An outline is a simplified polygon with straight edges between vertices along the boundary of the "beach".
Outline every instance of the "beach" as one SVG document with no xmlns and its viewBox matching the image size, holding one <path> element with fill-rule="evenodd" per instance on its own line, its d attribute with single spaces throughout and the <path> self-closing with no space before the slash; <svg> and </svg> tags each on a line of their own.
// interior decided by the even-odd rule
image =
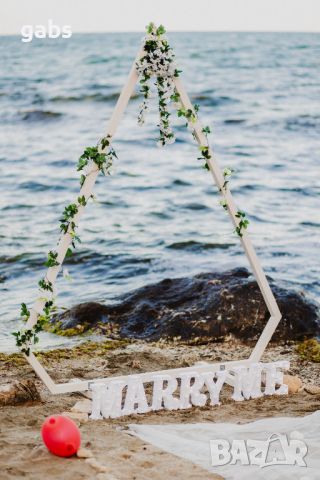
<svg viewBox="0 0 320 480">
<path fill-rule="evenodd" d="M 83 447 L 89 448 L 98 462 L 106 468 L 106 472 L 99 472 L 82 458 L 61 459 L 50 454 L 43 445 L 40 435 L 40 428 L 46 417 L 53 414 L 69 413 L 77 401 L 84 399 L 83 394 L 51 395 L 37 378 L 25 360 L 17 355 L 1 356 L 1 383 L 17 380 L 34 380 L 42 400 L 14 406 L 0 407 L 1 418 L 0 463 L 3 480 L 15 478 L 37 479 L 62 477 L 66 479 L 81 478 L 113 478 L 121 480 L 154 478 L 159 479 L 173 476 L 183 479 L 193 478 L 216 479 L 220 478 L 187 461 L 160 450 L 127 433 L 127 425 L 136 423 L 153 424 L 217 422 L 229 422 L 242 423 L 272 416 L 305 416 L 319 409 L 320 394 L 311 394 L 302 389 L 294 394 L 253 399 L 238 403 L 231 400 L 228 390 L 222 392 L 220 406 L 194 407 L 188 410 L 176 411 L 162 411 L 113 419 L 79 421 Z M 226 361 L 235 358 L 239 359 L 248 356 L 250 348 L 231 339 L 220 344 L 188 345 L 179 342 L 153 343 L 134 341 L 121 343 L 108 341 L 97 344 L 86 343 L 74 349 L 54 350 L 41 354 L 40 358 L 56 382 L 68 381 L 72 378 L 89 378 L 156 370 L 181 366 L 190 366 L 198 362 Z M 298 376 L 305 385 L 320 385 L 320 364 L 301 359 L 296 350 L 296 344 L 269 346 L 263 357 L 263 361 L 289 360 L 291 364 L 289 374 Z M 109 476 L 101 477 L 102 473 Z"/>
<path fill-rule="evenodd" d="M 158 425 L 230 422 L 240 424 L 270 417 L 303 417 L 320 409 L 319 305 L 316 300 L 320 293 L 317 231 L 319 224 L 317 177 L 320 117 L 315 99 L 319 89 L 317 34 L 281 33 L 178 33 L 169 36 L 195 111 L 179 108 L 177 116 L 171 116 L 177 141 L 172 145 L 156 149 L 159 115 L 153 91 L 146 124 L 142 130 L 137 124 L 140 100 L 137 88 L 110 146 L 106 125 L 140 44 L 138 33 L 76 34 L 65 44 L 61 39 L 26 44 L 24 50 L 17 49 L 17 36 L 1 37 L 0 58 L 6 59 L 6 74 L 0 77 L 0 118 L 3 173 L 0 177 L 1 205 L 0 301 L 1 305 L 0 342 L 0 480 L 49 478 L 113 480 L 222 479 L 218 471 L 212 473 L 196 464 L 158 448 L 132 435 L 128 424 Z M 30 338 L 35 342 L 36 356 L 56 383 L 109 377 L 247 359 L 269 320 L 261 350 L 275 331 L 261 362 L 290 361 L 290 368 L 286 374 L 288 395 L 268 395 L 239 402 L 231 399 L 232 386 L 224 384 L 219 405 L 170 410 L 95 420 L 89 418 L 90 392 L 52 395 L 15 347 L 22 346 L 28 355 Z M 59 458 L 48 452 L 41 439 L 41 425 L 48 416 L 61 414 L 71 417 L 81 429 L 82 450 L 71 458 Z M 107 176 L 100 175 L 92 195 L 90 189 L 80 197 L 78 191 L 100 170 Z M 56 283 L 44 275 L 46 265 L 50 269 L 63 267 Z M 66 237 L 71 246 L 59 257 L 58 238 Z M 248 232 L 267 278 L 261 272 L 247 236 Z M 33 330 L 23 331 L 22 319 L 32 321 L 37 321 Z M 94 146 L 81 155 L 86 145 L 98 145 L 108 145 L 108 155 Z M 215 184 L 202 165 L 222 178 Z M 75 218 L 90 199 L 78 228 Z M 189 128 L 195 136 L 205 136 L 199 145 L 194 143 Z M 78 177 L 89 162 L 94 171 Z M 113 164 L 106 168 L 106 156 L 111 155 Z M 256 275 L 256 281 L 248 269 L 248 260 Z M 38 310 L 29 311 L 37 297 Z M 231 190 L 236 204 L 229 203 Z M 230 212 L 234 226 L 225 213 Z"/>
</svg>

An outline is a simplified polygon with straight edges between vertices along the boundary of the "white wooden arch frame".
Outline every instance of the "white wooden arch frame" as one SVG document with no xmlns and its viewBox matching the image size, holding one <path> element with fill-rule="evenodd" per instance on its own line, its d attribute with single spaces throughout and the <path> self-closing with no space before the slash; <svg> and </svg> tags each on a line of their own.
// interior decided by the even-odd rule
<svg viewBox="0 0 320 480">
<path fill-rule="evenodd" d="M 138 375 L 144 383 L 153 381 L 155 373 L 159 375 L 168 374 L 178 377 L 180 372 L 196 372 L 200 373 L 209 372 L 214 369 L 229 370 L 236 366 L 249 366 L 260 361 L 261 357 L 273 334 L 281 318 L 281 314 L 258 258 L 246 230 L 244 230 L 240 240 L 268 309 L 270 316 L 249 358 L 244 360 L 220 363 L 214 363 L 174 369 L 142 373 Z M 48 388 L 51 393 L 58 394 L 89 390 L 92 383 L 107 383 L 118 380 L 128 381 L 130 375 L 78 381 L 56 384 L 31 350 L 29 355 L 25 357 L 36 373 Z M 115 134 L 123 114 L 138 81 L 138 76 L 136 68 L 136 63 L 143 53 L 141 49 L 132 66 L 126 83 L 122 90 L 108 125 L 107 133 L 112 139 Z M 238 210 L 235 205 L 230 189 L 223 188 L 225 178 L 209 145 L 209 153 L 211 157 L 207 162 L 215 183 L 219 190 L 222 197 L 226 202 L 228 212 L 235 227 L 239 225 L 239 220 L 236 216 Z M 72 241 L 72 235 L 68 232 L 61 237 L 57 249 L 59 266 L 48 268 L 46 279 L 54 284 L 63 262 L 68 248 Z M 89 169 L 84 183 L 80 191 L 80 196 L 84 196 L 87 201 L 90 197 L 99 172 L 98 166 L 94 162 Z M 32 328 L 35 324 L 44 307 L 45 299 L 38 298 L 30 312 L 30 316 L 25 328 Z M 175 88 L 180 95 L 180 102 L 183 108 L 194 110 L 189 98 L 179 77 L 174 77 Z M 197 115 L 197 121 L 192 126 L 194 130 L 196 139 L 199 145 L 208 145 L 208 141 L 202 130 L 202 126 Z M 79 206 L 77 215 L 73 219 L 77 226 L 85 206 Z"/>
</svg>

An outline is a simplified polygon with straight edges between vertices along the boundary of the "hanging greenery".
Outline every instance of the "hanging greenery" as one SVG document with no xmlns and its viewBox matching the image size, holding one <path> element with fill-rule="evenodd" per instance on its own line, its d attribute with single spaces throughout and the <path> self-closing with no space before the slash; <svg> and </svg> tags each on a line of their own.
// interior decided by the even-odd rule
<svg viewBox="0 0 320 480">
<path fill-rule="evenodd" d="M 23 328 L 13 333 L 16 339 L 16 344 L 20 349 L 24 353 L 28 356 L 30 352 L 31 345 L 38 343 L 39 339 L 38 335 L 50 320 L 52 313 L 56 310 L 54 294 L 54 286 L 46 276 L 37 282 L 41 293 L 41 298 L 44 298 L 45 302 L 41 314 L 37 315 L 37 320 L 33 327 L 28 329 Z M 83 171 L 87 169 L 87 173 L 81 173 L 80 181 L 81 189 L 84 185 L 87 177 L 90 173 L 90 167 L 95 166 L 104 175 L 109 175 L 114 159 L 118 157 L 110 144 L 111 137 L 108 135 L 100 140 L 97 146 L 87 147 L 79 158 L 77 166 L 77 171 Z M 75 203 L 71 203 L 65 207 L 60 220 L 60 230 L 62 236 L 71 235 L 71 246 L 76 249 L 76 242 L 80 242 L 80 239 L 76 232 L 77 227 L 76 220 L 76 216 L 79 212 L 79 208 L 86 206 L 88 200 L 84 195 L 80 195 Z M 47 255 L 47 259 L 44 265 L 49 269 L 59 267 L 58 252 L 50 250 Z M 26 323 L 31 315 L 25 303 L 22 303 L 20 315 Z M 72 254 L 72 248 L 68 247 L 65 256 L 69 258 Z"/>
<path fill-rule="evenodd" d="M 185 108 L 181 101 L 180 95 L 175 86 L 175 78 L 179 77 L 181 71 L 176 68 L 174 53 L 165 35 L 165 29 L 161 24 L 158 28 L 151 22 L 147 27 L 143 45 L 143 53 L 136 64 L 143 101 L 139 108 L 138 122 L 141 126 L 145 121 L 145 114 L 148 110 L 151 91 L 150 83 L 152 78 L 156 79 L 155 85 L 157 90 L 159 114 L 159 136 L 156 144 L 161 147 L 175 142 L 175 135 L 170 123 L 170 103 L 174 106 L 178 117 L 186 120 L 185 126 L 191 131 L 194 138 L 200 143 L 198 160 L 203 161 L 203 168 L 210 171 L 210 163 L 212 155 L 207 136 L 212 132 L 209 126 L 202 127 L 201 132 L 204 138 L 204 142 L 200 142 L 195 130 L 198 120 L 199 105 L 194 105 L 190 108 Z M 117 157 L 115 150 L 111 146 L 111 136 L 107 135 L 100 140 L 96 146 L 86 147 L 77 164 L 77 171 L 81 172 L 80 177 L 81 192 L 89 175 L 97 170 L 104 175 L 109 175 L 114 161 Z M 12 334 L 16 337 L 16 344 L 26 356 L 30 354 L 30 347 L 39 341 L 38 333 L 42 331 L 56 307 L 54 301 L 54 288 L 52 282 L 46 276 L 38 282 L 44 305 L 41 314 L 37 314 L 37 320 L 31 329 L 22 329 Z M 88 198 L 80 192 L 76 202 L 70 204 L 65 207 L 60 220 L 60 228 L 61 236 L 70 235 L 72 248 L 68 248 L 64 256 L 68 257 L 76 247 L 76 243 L 81 241 L 77 233 L 77 216 L 81 208 L 86 206 L 88 201 L 93 195 Z M 227 167 L 223 172 L 224 181 L 219 190 L 224 197 L 219 204 L 226 210 L 230 209 L 225 197 L 233 170 Z M 65 257 L 58 259 L 58 252 L 50 250 L 44 265 L 49 268 L 59 268 Z M 239 210 L 236 215 L 239 221 L 235 231 L 241 238 L 249 223 L 244 212 Z M 25 303 L 22 302 L 20 315 L 26 322 L 30 317 L 30 312 Z"/>
<path fill-rule="evenodd" d="M 53 300 L 47 300 L 45 303 L 42 314 L 37 316 L 37 321 L 33 327 L 29 329 L 22 329 L 19 331 L 13 333 L 16 339 L 16 345 L 20 348 L 21 352 L 29 356 L 30 352 L 31 345 L 39 342 L 38 333 L 42 331 L 46 323 L 48 323 L 51 317 L 51 315 L 54 309 L 54 304 Z M 21 312 L 20 314 L 24 321 L 28 320 L 30 316 L 30 312 L 27 308 L 26 304 L 22 302 L 21 307 Z"/>
<path fill-rule="evenodd" d="M 158 28 L 151 22 L 147 28 L 146 36 L 144 40 L 143 50 L 143 54 L 136 64 L 137 71 L 139 75 L 140 91 L 143 95 L 144 99 L 140 107 L 138 118 L 138 124 L 143 125 L 145 121 L 145 114 L 148 109 L 150 94 L 151 94 L 150 81 L 152 77 L 156 78 L 156 85 L 158 94 L 159 116 L 159 137 L 156 142 L 158 146 L 174 143 L 175 137 L 170 125 L 169 118 L 171 114 L 167 108 L 175 91 L 173 78 L 179 76 L 180 71 L 176 69 L 174 61 L 175 57 L 174 53 L 167 40 L 164 27 L 161 24 Z"/>
<path fill-rule="evenodd" d="M 174 78 L 179 76 L 181 71 L 176 68 L 175 63 L 175 55 L 167 40 L 165 28 L 161 25 L 157 28 L 154 23 L 150 23 L 146 29 L 146 35 L 143 41 L 143 54 L 136 65 L 139 76 L 140 90 L 144 98 L 143 102 L 140 106 L 140 110 L 138 116 L 138 122 L 141 126 L 145 121 L 145 113 L 148 109 L 149 105 L 149 99 L 151 95 L 151 88 L 150 84 L 152 77 L 156 78 L 156 85 L 158 92 L 158 96 L 160 120 L 159 125 L 160 135 L 157 141 L 157 146 L 163 146 L 175 142 L 175 136 L 172 128 L 170 124 L 170 115 L 169 106 L 170 101 L 176 109 L 177 117 L 186 119 L 185 126 L 191 131 L 194 138 L 196 139 L 196 135 L 194 127 L 198 121 L 198 117 L 199 105 L 195 104 L 192 108 L 185 108 L 181 102 L 180 94 L 175 87 Z M 208 136 L 211 132 L 210 126 L 205 126 L 201 130 L 206 139 L 206 144 L 199 145 L 200 155 L 197 159 L 203 161 L 203 169 L 210 170 L 209 162 L 212 156 L 208 140 Z M 239 237 L 243 237 L 243 231 L 247 229 L 249 221 L 243 211 L 238 211 L 236 217 L 240 219 L 239 223 L 235 230 Z M 220 189 L 223 196 L 227 193 L 229 180 L 234 171 L 232 168 L 225 168 L 223 172 L 224 181 Z M 228 206 L 227 199 L 223 198 L 219 203 L 228 212 Z"/>
<path fill-rule="evenodd" d="M 246 230 L 248 226 L 249 222 L 249 221 L 246 217 L 246 216 L 245 212 L 239 210 L 236 214 L 236 217 L 240 219 L 239 223 L 235 230 L 237 234 L 241 237 L 243 236 L 243 230 Z"/>
</svg>

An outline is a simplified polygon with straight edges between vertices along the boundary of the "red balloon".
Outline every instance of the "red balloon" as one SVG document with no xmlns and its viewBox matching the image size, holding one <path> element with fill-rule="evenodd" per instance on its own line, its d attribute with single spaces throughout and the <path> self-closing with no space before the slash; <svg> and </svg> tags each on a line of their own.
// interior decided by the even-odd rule
<svg viewBox="0 0 320 480">
<path fill-rule="evenodd" d="M 47 418 L 43 424 L 41 430 L 42 440 L 50 452 L 58 456 L 65 457 L 69 457 L 75 454 L 79 449 L 81 441 L 80 431 L 74 421 L 65 416 L 59 415 L 55 415 Z"/>
</svg>

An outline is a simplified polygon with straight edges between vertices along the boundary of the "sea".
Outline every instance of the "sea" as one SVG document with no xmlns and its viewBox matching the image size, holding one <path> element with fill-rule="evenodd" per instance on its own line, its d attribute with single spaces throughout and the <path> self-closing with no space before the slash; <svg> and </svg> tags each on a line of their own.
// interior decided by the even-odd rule
<svg viewBox="0 0 320 480">
<path fill-rule="evenodd" d="M 238 208 L 245 211 L 250 222 L 248 231 L 266 274 L 282 285 L 303 292 L 310 298 L 320 298 L 319 232 L 320 228 L 320 34 L 292 33 L 171 33 L 169 37 L 185 87 L 193 103 L 199 104 L 199 119 L 213 131 L 208 137 L 220 167 L 235 169 L 229 184 Z M 37 39 L 24 44 L 18 36 L 0 36 L 0 351 L 14 351 L 12 332 L 23 325 L 19 316 L 21 301 L 30 307 L 38 294 L 37 281 L 45 275 L 44 264 L 48 250 L 55 249 L 59 236 L 59 220 L 65 205 L 73 202 L 78 196 L 79 180 L 76 164 L 85 147 L 93 145 L 107 132 L 107 124 L 142 40 L 142 33 L 95 34 L 75 34 L 69 39 Z M 201 167 L 198 148 L 183 121 L 172 114 L 172 123 L 177 141 L 163 148 L 156 147 L 158 118 L 157 99 L 154 91 L 144 127 L 138 126 L 137 119 L 141 98 L 138 85 L 112 142 L 118 156 L 111 177 L 99 176 L 95 189 L 95 201 L 89 203 L 79 226 L 81 241 L 73 256 L 65 262 L 65 275 L 58 278 L 56 294 L 59 307 L 64 308 L 86 301 L 115 302 L 119 296 L 141 286 L 168 278 L 194 275 L 201 272 L 222 271 L 249 265 L 229 218 L 219 203 L 219 196 L 210 174 Z M 69 346 L 79 342 L 78 337 L 66 338 L 44 332 L 41 339 L 41 348 Z"/>
</svg>

